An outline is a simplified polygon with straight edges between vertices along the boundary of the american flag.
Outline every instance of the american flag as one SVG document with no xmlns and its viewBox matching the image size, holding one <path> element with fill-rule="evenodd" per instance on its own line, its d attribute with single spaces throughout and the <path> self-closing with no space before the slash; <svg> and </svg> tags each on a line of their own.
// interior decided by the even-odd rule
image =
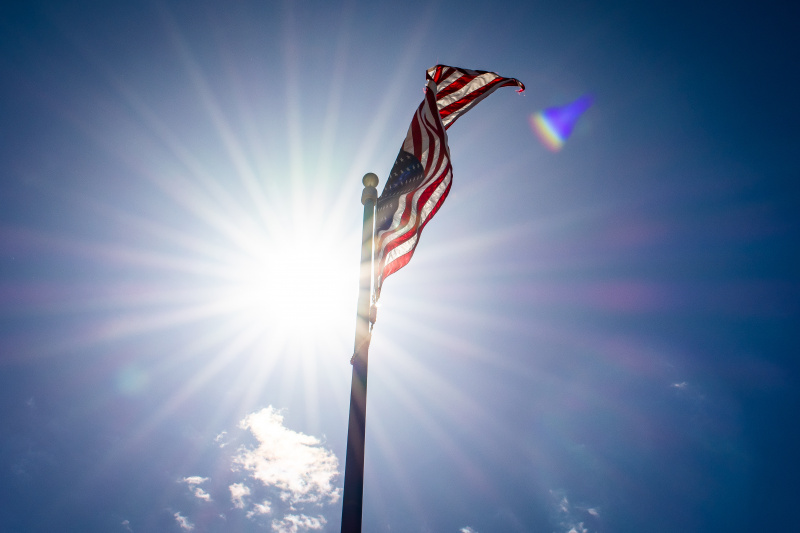
<svg viewBox="0 0 800 533">
<path fill-rule="evenodd" d="M 456 120 L 484 98 L 500 87 L 517 85 L 520 93 L 525 90 L 524 84 L 516 79 L 502 77 L 492 72 L 463 69 L 440 65 L 427 70 L 427 85 L 425 97 L 414 115 L 406 137 L 377 204 L 375 235 L 375 299 L 379 298 L 383 280 L 410 262 L 423 228 L 439 209 L 448 195 L 452 181 L 452 171 L 446 131 Z"/>
</svg>

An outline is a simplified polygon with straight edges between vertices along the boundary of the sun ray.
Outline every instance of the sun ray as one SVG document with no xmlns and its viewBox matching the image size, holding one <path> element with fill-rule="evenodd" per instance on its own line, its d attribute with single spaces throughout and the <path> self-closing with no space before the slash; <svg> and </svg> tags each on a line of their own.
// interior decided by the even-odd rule
<svg viewBox="0 0 800 533">
<path fill-rule="evenodd" d="M 381 389 L 381 403 L 373 406 L 371 432 L 381 445 L 378 453 L 397 458 L 400 451 L 394 451 L 392 442 L 398 440 L 397 428 L 390 428 L 377 421 L 382 418 L 393 419 L 396 413 L 380 412 L 388 404 L 413 421 L 413 431 L 417 436 L 416 441 L 430 442 L 448 461 L 453 463 L 465 482 L 483 485 L 489 491 L 494 490 L 486 475 L 475 469 L 451 427 L 460 424 L 454 414 L 469 412 L 473 409 L 480 412 L 475 403 L 463 392 L 426 368 L 425 363 L 419 362 L 397 344 L 381 343 L 382 371 L 373 373 L 372 384 Z M 411 504 L 421 505 L 415 495 L 424 480 L 411 478 L 407 469 L 395 458 L 394 471 L 396 489 L 392 492 L 399 492 Z M 493 435 L 493 424 L 488 424 L 485 428 L 486 433 Z"/>
</svg>

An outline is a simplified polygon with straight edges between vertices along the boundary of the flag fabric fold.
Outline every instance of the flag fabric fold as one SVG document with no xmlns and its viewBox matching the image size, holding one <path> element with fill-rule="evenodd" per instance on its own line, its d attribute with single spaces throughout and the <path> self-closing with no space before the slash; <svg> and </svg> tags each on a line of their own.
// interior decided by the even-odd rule
<svg viewBox="0 0 800 533">
<path fill-rule="evenodd" d="M 449 193 L 452 181 L 452 171 L 446 131 L 457 119 L 498 88 L 506 86 L 517 86 L 522 93 L 525 84 L 516 79 L 502 77 L 492 72 L 462 69 L 441 65 L 426 70 L 427 83 L 425 97 L 414 115 L 406 137 L 376 206 L 375 245 L 375 301 L 379 298 L 383 281 L 410 261 L 424 227 L 437 212 Z"/>
</svg>

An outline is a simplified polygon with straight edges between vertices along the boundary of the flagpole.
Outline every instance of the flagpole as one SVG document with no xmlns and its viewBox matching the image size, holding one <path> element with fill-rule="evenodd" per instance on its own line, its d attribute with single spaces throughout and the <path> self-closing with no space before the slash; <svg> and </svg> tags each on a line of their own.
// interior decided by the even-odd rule
<svg viewBox="0 0 800 533">
<path fill-rule="evenodd" d="M 377 193 L 378 177 L 373 173 L 367 173 L 363 178 L 362 202 L 364 206 L 359 290 L 355 336 L 354 353 L 351 361 L 353 369 L 352 374 L 349 419 L 343 498 L 341 533 L 360 533 L 362 524 L 362 512 L 364 477 L 364 456 L 368 355 L 370 335 L 369 326 L 369 318 L 372 272 L 373 239 L 374 235 L 373 224 Z"/>
</svg>

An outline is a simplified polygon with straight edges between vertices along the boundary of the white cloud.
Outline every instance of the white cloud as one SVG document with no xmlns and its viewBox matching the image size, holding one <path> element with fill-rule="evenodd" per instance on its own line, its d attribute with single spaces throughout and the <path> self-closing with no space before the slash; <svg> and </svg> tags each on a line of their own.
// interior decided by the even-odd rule
<svg viewBox="0 0 800 533">
<path fill-rule="evenodd" d="M 565 513 L 569 512 L 569 502 L 565 495 L 560 501 L 559 504 L 559 510 L 564 513 Z"/>
<path fill-rule="evenodd" d="M 572 527 L 567 533 L 589 533 L 588 529 L 584 528 L 583 522 L 580 522 Z"/>
<path fill-rule="evenodd" d="M 270 514 L 272 510 L 270 502 L 267 500 L 263 501 L 265 502 L 254 504 L 253 509 L 247 513 L 246 517 L 251 518 L 257 515 L 261 515 Z"/>
<path fill-rule="evenodd" d="M 684 389 L 687 387 L 688 383 L 685 381 L 681 382 L 675 383 L 674 382 L 671 386 L 680 390 Z"/>
<path fill-rule="evenodd" d="M 278 488 L 281 492 L 281 498 L 291 504 L 302 502 L 335 502 L 339 496 L 339 490 L 334 488 L 333 480 L 338 474 L 338 460 L 333 453 L 321 446 L 321 442 L 315 437 L 290 430 L 283 425 L 283 417 L 271 406 L 246 416 L 240 423 L 241 429 L 248 429 L 258 441 L 258 446 L 254 449 L 242 447 L 233 458 L 234 464 L 239 465 L 250 473 L 253 478 L 262 482 L 265 486 Z"/>
<path fill-rule="evenodd" d="M 126 519 L 121 522 L 121 524 L 126 530 L 127 531 L 131 532 L 133 531 L 130 525 L 130 521 Z"/>
<path fill-rule="evenodd" d="M 599 512 L 596 507 L 586 507 L 573 505 L 568 498 L 566 492 L 562 490 L 550 490 L 550 493 L 553 498 L 552 504 L 554 509 L 553 520 L 566 533 L 591 533 L 588 527 L 584 522 L 587 518 L 587 514 L 595 518 L 599 518 Z"/>
<path fill-rule="evenodd" d="M 178 512 L 175 512 L 173 516 L 181 528 L 186 531 L 190 531 L 194 529 L 195 526 L 185 517 Z"/>
<path fill-rule="evenodd" d="M 321 516 L 315 518 L 301 514 L 299 515 L 286 515 L 281 521 L 275 520 L 272 521 L 272 529 L 277 533 L 297 533 L 301 531 L 312 530 L 320 530 L 327 521 Z"/>
<path fill-rule="evenodd" d="M 205 501 L 210 502 L 212 497 L 202 488 L 196 485 L 201 484 L 209 479 L 204 477 L 198 476 L 190 476 L 188 477 L 184 477 L 181 481 L 193 488 L 193 494 L 198 498 Z"/>
<path fill-rule="evenodd" d="M 178 479 L 178 483 L 185 484 L 195 497 L 209 503 L 203 505 L 204 524 L 211 510 L 218 512 L 225 508 L 232 512 L 242 512 L 239 516 L 271 528 L 275 533 L 305 533 L 322 529 L 327 522 L 322 515 L 316 516 L 324 505 L 336 502 L 340 496 L 341 489 L 337 489 L 334 482 L 339 474 L 337 457 L 317 438 L 284 427 L 284 418 L 277 409 L 271 406 L 250 414 L 241 420 L 233 437 L 223 430 L 213 439 L 213 443 L 241 442 L 248 430 L 254 439 L 246 438 L 248 443 L 235 450 L 220 451 L 221 460 L 228 461 L 234 477 L 226 482 L 231 504 L 227 504 L 224 486 L 198 475 L 192 475 Z M 195 530 L 194 515 L 175 512 L 174 517 L 179 526 L 186 531 Z M 226 520 L 225 514 L 219 514 L 220 520 Z"/>
<path fill-rule="evenodd" d="M 198 498 L 207 502 L 211 501 L 211 496 L 203 489 L 199 487 L 195 487 L 194 491 L 194 495 Z"/>
<path fill-rule="evenodd" d="M 467 526 L 468 527 L 464 527 L 459 530 L 460 533 L 479 533 L 471 527 Z"/>
<path fill-rule="evenodd" d="M 250 488 L 245 485 L 241 483 L 235 483 L 228 486 L 231 493 L 231 500 L 235 508 L 242 509 L 244 508 L 244 497 L 249 496 L 251 492 Z"/>
<path fill-rule="evenodd" d="M 227 442 L 219 442 L 221 441 L 226 437 L 227 433 L 227 431 L 223 431 L 217 435 L 214 440 L 216 443 L 220 443 L 218 447 L 223 448 L 229 443 Z"/>
</svg>

